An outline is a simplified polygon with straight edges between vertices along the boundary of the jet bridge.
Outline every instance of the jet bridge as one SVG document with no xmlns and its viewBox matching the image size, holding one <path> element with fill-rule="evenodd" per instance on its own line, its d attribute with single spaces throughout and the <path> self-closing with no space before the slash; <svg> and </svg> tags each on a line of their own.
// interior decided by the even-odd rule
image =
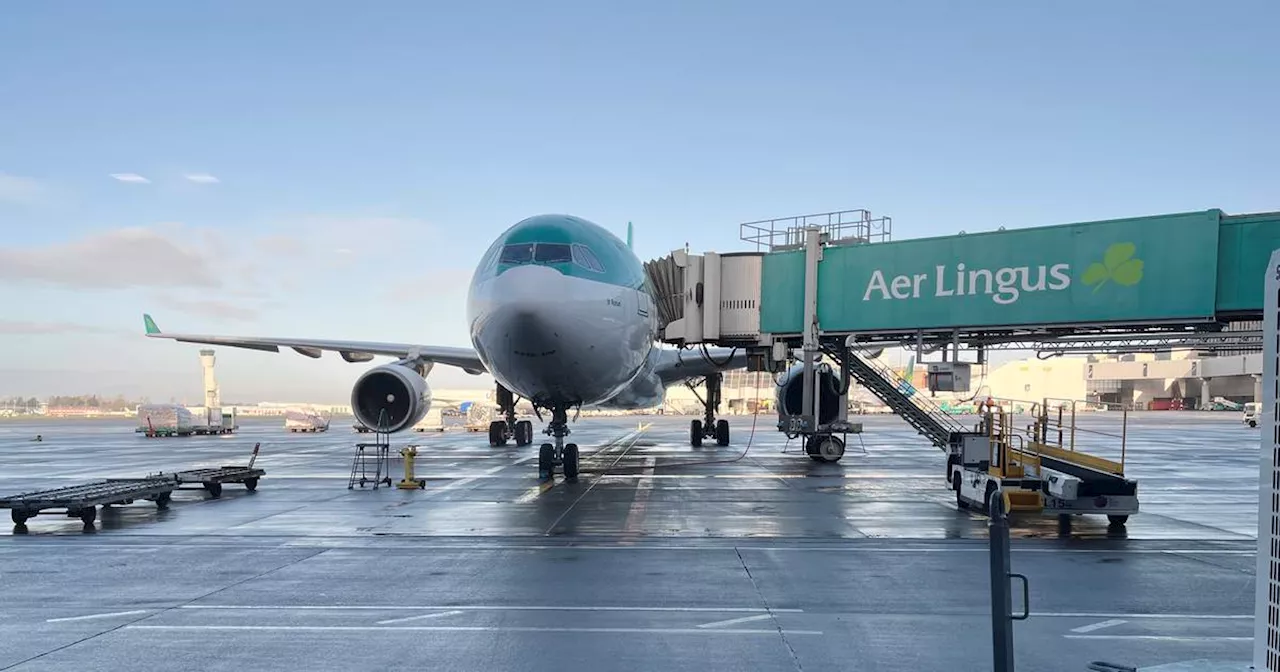
<svg viewBox="0 0 1280 672">
<path fill-rule="evenodd" d="M 757 248 L 752 252 L 690 254 L 686 249 L 645 264 L 656 300 L 663 341 L 682 346 L 717 345 L 745 348 L 750 370 L 783 374 L 778 383 L 779 431 L 805 437 L 807 453 L 815 459 L 834 461 L 842 456 L 848 384 L 859 382 L 936 446 L 951 454 L 948 469 L 966 454 L 965 445 L 991 444 L 987 433 L 964 427 L 876 359 L 886 346 L 914 349 L 918 356 L 941 352 L 942 361 L 928 364 L 929 391 L 968 391 L 970 365 L 982 365 L 990 348 L 1026 348 L 1048 353 L 1150 351 L 1189 347 L 1209 351 L 1257 349 L 1260 335 L 1248 322 L 1262 319 L 1262 286 L 1257 282 L 1268 262 L 1267 251 L 1280 247 L 1280 212 L 1232 216 L 1216 210 L 977 233 L 891 242 L 891 220 L 859 209 L 741 224 L 742 240 Z M 973 361 L 961 361 L 961 350 L 977 353 Z"/>
</svg>

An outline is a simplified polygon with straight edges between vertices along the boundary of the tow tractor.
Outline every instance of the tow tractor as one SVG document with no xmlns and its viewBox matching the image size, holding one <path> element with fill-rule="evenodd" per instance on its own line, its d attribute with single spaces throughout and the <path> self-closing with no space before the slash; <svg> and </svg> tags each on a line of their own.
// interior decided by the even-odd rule
<svg viewBox="0 0 1280 672">
<path fill-rule="evenodd" d="M 1076 450 L 1076 402 L 1064 399 L 1053 404 L 1047 399 L 1032 405 L 1034 423 L 1022 430 L 1013 426 L 1012 403 L 989 401 L 985 406 L 977 431 L 965 435 L 948 457 L 947 475 L 959 508 L 989 511 L 993 497 L 1001 496 L 1005 511 L 1018 512 L 1106 515 L 1111 526 L 1123 526 L 1131 515 L 1138 512 L 1137 482 L 1124 477 L 1124 440 L 1128 412 L 1122 413 L 1121 460 L 1117 462 Z"/>
</svg>

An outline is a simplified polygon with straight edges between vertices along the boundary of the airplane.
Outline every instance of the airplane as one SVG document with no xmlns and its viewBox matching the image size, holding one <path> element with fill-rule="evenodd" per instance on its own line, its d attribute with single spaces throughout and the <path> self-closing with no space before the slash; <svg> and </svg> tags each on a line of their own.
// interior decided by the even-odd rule
<svg viewBox="0 0 1280 672">
<path fill-rule="evenodd" d="M 352 410 L 360 424 L 391 434 L 414 426 L 428 411 L 433 400 L 426 378 L 436 363 L 459 368 L 475 376 L 488 371 L 496 380 L 496 400 L 504 418 L 489 424 L 489 444 L 496 448 L 513 439 L 518 447 L 533 444 L 533 421 L 516 419 L 516 395 L 531 402 L 536 416 L 551 415 L 544 432 L 553 440 L 539 445 L 539 480 L 550 480 L 558 466 L 567 480 L 576 480 L 579 470 L 579 447 L 564 440 L 570 433 L 568 411 L 586 406 L 613 409 L 643 409 L 661 405 L 668 386 L 703 377 L 707 386 L 704 419 L 690 422 L 690 443 L 697 447 L 705 437 L 724 447 L 730 442 L 728 421 L 715 418 L 723 371 L 746 367 L 746 353 L 728 347 L 693 350 L 663 348 L 658 342 L 658 321 L 653 290 L 640 260 L 633 254 L 630 223 L 625 244 L 602 226 L 572 215 L 547 214 L 522 219 L 497 237 L 479 260 L 469 287 L 466 312 L 472 348 L 395 343 L 289 338 L 244 337 L 161 332 L 150 315 L 144 314 L 146 337 L 276 352 L 285 347 L 307 357 L 319 358 L 323 351 L 336 351 L 347 363 L 369 362 L 376 356 L 396 357 L 396 361 L 375 367 L 358 377 L 351 394 Z"/>
</svg>

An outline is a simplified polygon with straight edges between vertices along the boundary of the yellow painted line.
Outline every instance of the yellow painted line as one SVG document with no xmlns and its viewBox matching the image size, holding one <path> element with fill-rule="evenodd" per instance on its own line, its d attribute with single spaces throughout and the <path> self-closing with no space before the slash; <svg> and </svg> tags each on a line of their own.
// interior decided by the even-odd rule
<svg viewBox="0 0 1280 672">
<path fill-rule="evenodd" d="M 554 478 L 531 488 L 513 502 L 517 504 L 524 504 L 531 503 L 554 487 L 556 483 Z M 653 423 L 642 423 L 635 430 L 602 445 L 597 452 L 621 444 L 630 439 L 638 440 L 639 436 L 651 427 Z"/>
</svg>

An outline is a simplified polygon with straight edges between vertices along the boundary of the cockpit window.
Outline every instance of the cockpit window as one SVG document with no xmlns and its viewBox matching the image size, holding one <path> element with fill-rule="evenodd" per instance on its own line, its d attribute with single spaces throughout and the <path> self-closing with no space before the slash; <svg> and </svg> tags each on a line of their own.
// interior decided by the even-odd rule
<svg viewBox="0 0 1280 672">
<path fill-rule="evenodd" d="M 523 243 L 521 244 L 511 244 L 504 246 L 499 261 L 504 264 L 522 264 L 527 263 L 533 259 L 534 249 L 534 244 L 530 243 Z"/>
<path fill-rule="evenodd" d="M 604 270 L 602 265 L 589 248 L 584 245 L 578 244 L 574 244 L 572 249 L 573 257 L 573 261 L 580 266 L 594 272 L 603 272 Z"/>
<path fill-rule="evenodd" d="M 573 261 L 570 245 L 565 244 L 547 243 L 537 243 L 533 255 L 535 261 L 541 263 L 567 263 Z"/>
</svg>

